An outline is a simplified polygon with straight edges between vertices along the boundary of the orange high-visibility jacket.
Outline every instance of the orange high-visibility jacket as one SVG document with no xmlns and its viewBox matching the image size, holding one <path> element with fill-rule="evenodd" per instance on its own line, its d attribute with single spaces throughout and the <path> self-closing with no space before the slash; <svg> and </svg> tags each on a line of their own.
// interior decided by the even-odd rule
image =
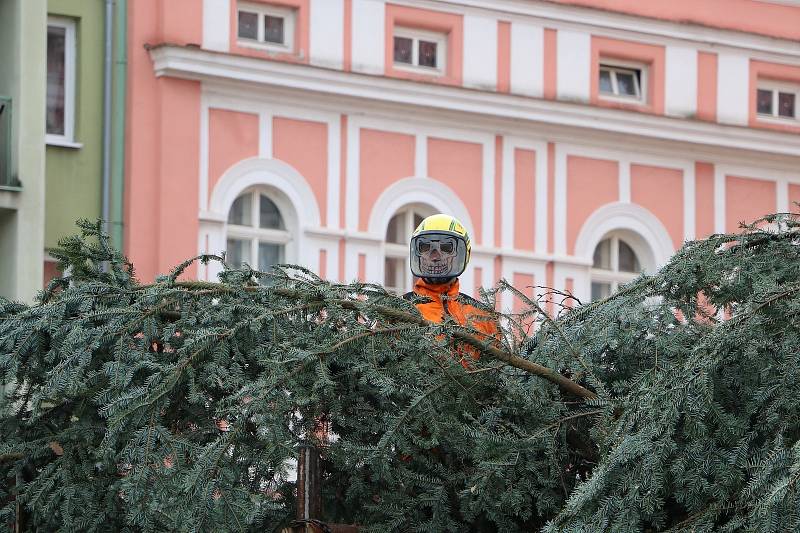
<svg viewBox="0 0 800 533">
<path fill-rule="evenodd" d="M 451 282 L 444 284 L 430 284 L 421 279 L 416 279 L 413 292 L 403 296 L 409 297 L 413 294 L 427 298 L 431 301 L 417 303 L 416 306 L 425 319 L 435 323 L 443 322 L 446 316 L 451 316 L 458 324 L 470 326 L 483 333 L 488 337 L 498 337 L 497 323 L 485 305 L 470 297 L 459 292 L 459 282 L 457 278 Z M 479 355 L 478 351 L 471 347 L 467 347 L 472 358 L 477 359 Z M 465 362 L 462 358 L 462 364 L 466 366 Z"/>
</svg>

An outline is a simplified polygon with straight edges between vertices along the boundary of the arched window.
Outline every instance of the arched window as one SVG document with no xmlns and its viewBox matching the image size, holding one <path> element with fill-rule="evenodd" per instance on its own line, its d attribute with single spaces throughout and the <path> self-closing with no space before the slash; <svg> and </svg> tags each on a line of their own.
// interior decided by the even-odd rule
<svg viewBox="0 0 800 533">
<path fill-rule="evenodd" d="M 426 217 L 434 213 L 431 209 L 420 206 L 411 206 L 399 211 L 390 219 L 386 232 L 385 241 L 384 285 L 387 290 L 400 294 L 404 294 L 412 289 L 412 278 L 409 265 L 409 243 L 412 232 L 422 221 Z"/>
<path fill-rule="evenodd" d="M 237 268 L 245 263 L 258 270 L 268 270 L 272 265 L 286 262 L 286 246 L 291 237 L 278 206 L 263 190 L 253 189 L 240 194 L 233 203 L 228 214 L 227 237 L 227 263 Z"/>
<path fill-rule="evenodd" d="M 611 234 L 602 240 L 594 250 L 591 274 L 591 301 L 602 299 L 607 297 L 617 290 L 619 286 L 634 279 L 642 270 L 640 260 L 633 248 L 619 234 Z"/>
</svg>

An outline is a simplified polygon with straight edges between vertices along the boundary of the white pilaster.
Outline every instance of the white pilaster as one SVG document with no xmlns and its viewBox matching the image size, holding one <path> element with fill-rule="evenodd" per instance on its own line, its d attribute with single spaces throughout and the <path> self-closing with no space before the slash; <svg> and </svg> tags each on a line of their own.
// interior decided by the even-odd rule
<svg viewBox="0 0 800 533">
<path fill-rule="evenodd" d="M 415 177 L 428 177 L 428 136 L 419 132 L 415 137 Z"/>
<path fill-rule="evenodd" d="M 512 22 L 511 27 L 511 93 L 537 97 L 543 97 L 544 61 L 544 32 L 542 27 L 518 22 Z"/>
<path fill-rule="evenodd" d="M 352 71 L 374 74 L 383 74 L 385 61 L 385 5 L 382 1 L 368 0 L 353 0 L 352 11 L 353 18 L 352 27 Z"/>
<path fill-rule="evenodd" d="M 345 225 L 348 231 L 358 231 L 359 205 L 360 196 L 359 191 L 359 169 L 360 137 L 359 128 L 351 116 L 347 128 L 347 158 L 345 167 L 346 171 L 345 182 L 346 196 L 345 200 L 346 204 Z M 351 273 L 350 266 L 346 266 L 348 277 Z M 349 252 L 346 256 L 349 259 L 351 255 Z M 349 277 L 346 279 L 353 279 Z"/>
<path fill-rule="evenodd" d="M 556 144 L 555 155 L 554 214 L 554 236 L 555 240 L 554 247 L 555 253 L 561 255 L 566 255 L 567 249 L 567 153 Z"/>
<path fill-rule="evenodd" d="M 468 14 L 464 18 L 463 61 L 463 77 L 465 86 L 486 90 L 495 90 L 497 85 L 497 19 Z"/>
<path fill-rule="evenodd" d="M 263 111 L 259 113 L 259 158 L 270 159 L 273 157 L 273 118 L 272 114 Z"/>
<path fill-rule="evenodd" d="M 788 181 L 785 179 L 778 179 L 776 183 L 776 204 L 777 212 L 787 212 L 791 211 L 789 203 L 789 194 Z"/>
<path fill-rule="evenodd" d="M 619 199 L 620 202 L 629 203 L 631 202 L 631 162 L 628 160 L 618 160 L 618 177 Z"/>
<path fill-rule="evenodd" d="M 494 228 L 496 223 L 498 223 L 495 219 L 495 179 L 499 179 L 495 174 L 495 145 L 494 138 L 488 139 L 483 143 L 483 163 L 482 210 L 483 214 L 482 221 L 482 229 L 483 245 L 490 247 L 495 245 L 494 238 Z"/>
<path fill-rule="evenodd" d="M 747 125 L 749 113 L 749 57 L 730 53 L 719 53 L 718 60 L 717 105 L 717 114 L 719 122 L 727 124 L 740 125 Z"/>
<path fill-rule="evenodd" d="M 230 47 L 230 0 L 203 0 L 202 10 L 203 22 L 203 31 L 202 46 L 204 49 L 224 52 L 228 52 Z"/>
<path fill-rule="evenodd" d="M 696 49 L 680 46 L 666 46 L 665 69 L 665 111 L 667 115 L 682 117 L 690 116 L 696 114 L 697 90 L 697 53 Z"/>
<path fill-rule="evenodd" d="M 726 177 L 724 171 L 715 164 L 714 187 L 714 233 L 725 233 L 726 205 Z"/>
<path fill-rule="evenodd" d="M 683 170 L 683 177 L 684 221 L 684 240 L 688 241 L 696 239 L 696 187 L 695 168 L 693 164 L 689 164 Z"/>
<path fill-rule="evenodd" d="M 340 116 L 334 121 L 326 124 L 328 131 L 328 147 L 327 156 L 328 160 L 327 191 L 327 204 L 326 223 L 329 228 L 339 228 L 339 218 L 341 170 L 341 118 Z"/>
<path fill-rule="evenodd" d="M 536 177 L 535 190 L 536 204 L 535 217 L 536 223 L 535 248 L 538 253 L 546 253 L 548 245 L 548 153 L 547 143 L 541 143 L 536 150 Z"/>
<path fill-rule="evenodd" d="M 341 69 L 343 65 L 344 33 L 344 7 L 343 0 L 311 0 L 310 5 L 310 30 L 309 34 L 310 60 L 311 64 L 332 68 Z"/>
<path fill-rule="evenodd" d="M 503 248 L 514 248 L 515 224 L 516 217 L 515 210 L 515 195 L 519 193 L 515 189 L 516 174 L 517 170 L 515 166 L 515 148 L 510 137 L 506 137 L 503 144 L 502 163 L 501 200 L 501 243 L 497 243 Z"/>
<path fill-rule="evenodd" d="M 559 100 L 588 102 L 590 95 L 591 56 L 591 39 L 588 33 L 569 30 L 558 30 L 557 35 L 557 95 Z"/>
</svg>

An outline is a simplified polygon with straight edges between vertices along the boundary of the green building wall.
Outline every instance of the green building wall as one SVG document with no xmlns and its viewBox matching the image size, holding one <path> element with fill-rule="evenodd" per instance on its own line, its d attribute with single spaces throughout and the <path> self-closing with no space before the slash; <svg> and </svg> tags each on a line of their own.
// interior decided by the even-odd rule
<svg viewBox="0 0 800 533">
<path fill-rule="evenodd" d="M 77 232 L 75 221 L 80 218 L 97 219 L 101 214 L 103 94 L 104 20 L 104 0 L 48 0 L 48 15 L 73 18 L 76 23 L 75 141 L 83 145 L 79 148 L 48 145 L 46 151 L 46 193 L 45 248 L 50 249 L 56 246 L 60 238 Z"/>
</svg>

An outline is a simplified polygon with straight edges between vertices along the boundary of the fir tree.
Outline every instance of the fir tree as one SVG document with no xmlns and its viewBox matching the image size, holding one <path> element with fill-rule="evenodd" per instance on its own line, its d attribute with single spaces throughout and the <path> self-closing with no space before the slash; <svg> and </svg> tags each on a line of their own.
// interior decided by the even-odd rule
<svg viewBox="0 0 800 533">
<path fill-rule="evenodd" d="M 309 444 L 322 451 L 325 519 L 380 531 L 667 531 L 783 531 L 800 529 L 800 378 L 800 225 L 788 215 L 773 215 L 739 233 L 688 243 L 656 275 L 640 277 L 609 298 L 547 315 L 544 304 L 505 284 L 483 296 L 489 308 L 500 291 L 511 291 L 526 304 L 523 313 L 497 316 L 503 328 L 502 340 L 484 341 L 456 323 L 426 324 L 411 303 L 371 284 L 332 284 L 299 267 L 283 266 L 268 272 L 226 268 L 217 283 L 180 280 L 191 262 L 225 261 L 216 256 L 195 257 L 149 285 L 137 282 L 131 265 L 109 245 L 98 224 L 82 223 L 83 236 L 66 239 L 55 253 L 66 275 L 53 281 L 33 306 L 0 301 L 0 379 L 5 386 L 0 415 L 0 523 L 13 523 L 19 502 L 29 531 L 259 531 L 280 529 L 294 514 L 294 487 L 289 475 L 300 448 Z M 479 350 L 482 358 L 463 367 L 457 355 Z"/>
</svg>

